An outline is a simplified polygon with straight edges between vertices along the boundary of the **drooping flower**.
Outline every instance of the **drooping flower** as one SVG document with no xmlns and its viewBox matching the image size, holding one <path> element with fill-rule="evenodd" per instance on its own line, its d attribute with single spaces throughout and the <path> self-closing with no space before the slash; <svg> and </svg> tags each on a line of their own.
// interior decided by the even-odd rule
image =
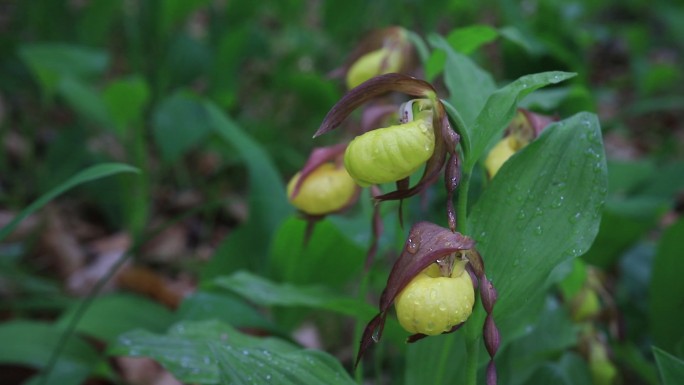
<svg viewBox="0 0 684 385">
<path fill-rule="evenodd" d="M 436 335 L 450 331 L 453 327 L 466 321 L 471 314 L 475 299 L 474 287 L 470 276 L 465 269 L 467 261 L 461 259 L 453 262 L 451 274 L 444 275 L 437 263 L 433 263 L 416 276 L 397 296 L 394 302 L 398 320 L 402 327 L 409 332 L 427 335 Z"/>
<path fill-rule="evenodd" d="M 488 384 L 496 384 L 496 371 L 493 359 L 499 347 L 500 339 L 493 317 L 493 308 L 498 296 L 496 290 L 485 274 L 483 261 L 475 248 L 475 242 L 470 238 L 434 224 L 426 222 L 419 222 L 412 227 L 402 252 L 391 271 L 385 288 L 381 296 L 379 306 L 380 313 L 369 322 L 364 331 L 356 361 L 357 363 L 370 346 L 381 338 L 386 318 L 390 308 L 394 305 L 401 325 L 412 334 L 407 340 L 410 344 L 427 336 L 455 332 L 468 319 L 472 311 L 475 290 L 477 289 L 483 306 L 487 314 L 483 330 L 484 341 L 491 358 L 487 371 Z"/>
<path fill-rule="evenodd" d="M 287 188 L 288 197 L 292 205 L 303 212 L 310 215 L 323 215 L 336 212 L 348 206 L 354 199 L 358 193 L 358 189 L 353 180 L 342 166 L 331 162 L 327 162 L 322 164 L 316 168 L 303 179 L 301 172 L 296 174 L 289 182 Z M 295 193 L 295 186 L 299 186 L 299 190 Z"/>
<path fill-rule="evenodd" d="M 403 116 L 413 116 L 402 124 L 382 128 L 378 128 L 358 136 L 350 142 L 345 152 L 345 166 L 347 170 L 357 183 L 363 187 L 373 184 L 379 184 L 398 181 L 407 178 L 428 160 L 433 155 L 435 144 L 433 121 L 434 111 L 429 101 L 425 99 L 411 101 L 402 106 Z M 413 112 L 414 104 L 417 110 L 414 118 Z"/>
</svg>

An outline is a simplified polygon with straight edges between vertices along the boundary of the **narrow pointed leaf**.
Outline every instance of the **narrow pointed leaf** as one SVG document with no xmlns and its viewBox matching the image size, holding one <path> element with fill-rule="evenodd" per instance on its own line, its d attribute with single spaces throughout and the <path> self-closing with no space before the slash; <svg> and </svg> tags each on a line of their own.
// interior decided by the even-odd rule
<svg viewBox="0 0 684 385">
<path fill-rule="evenodd" d="M 555 71 L 524 76 L 491 94 L 472 125 L 472 131 L 470 132 L 471 148 L 466 160 L 466 169 L 471 169 L 473 164 L 478 161 L 480 157 L 491 142 L 496 140 L 516 113 L 518 103 L 522 98 L 535 90 L 548 85 L 558 83 L 575 76 L 577 74 Z"/>
<path fill-rule="evenodd" d="M 78 173 L 66 181 L 43 195 L 23 210 L 8 224 L 0 230 L 0 241 L 10 234 L 22 220 L 38 210 L 54 199 L 72 188 L 86 182 L 102 178 L 108 176 L 124 172 L 129 172 L 140 173 L 137 168 L 125 164 L 113 163 L 106 163 L 93 166 L 86 169 Z"/>
<path fill-rule="evenodd" d="M 475 119 L 482 109 L 491 93 L 495 91 L 496 87 L 495 83 L 491 75 L 476 64 L 467 56 L 454 50 L 447 40 L 440 36 L 436 35 L 431 35 L 429 40 L 433 47 L 443 50 L 446 54 L 446 62 L 444 68 L 444 80 L 450 95 L 449 102 L 460 114 L 467 127 L 461 127 L 469 131 L 472 130 Z"/>
</svg>

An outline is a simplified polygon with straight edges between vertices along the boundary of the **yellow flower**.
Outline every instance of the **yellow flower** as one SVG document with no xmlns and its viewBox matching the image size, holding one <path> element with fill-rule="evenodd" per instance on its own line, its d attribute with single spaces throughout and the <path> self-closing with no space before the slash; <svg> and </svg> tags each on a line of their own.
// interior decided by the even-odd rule
<svg viewBox="0 0 684 385">
<path fill-rule="evenodd" d="M 307 176 L 301 186 L 297 195 L 293 196 L 294 189 L 300 177 L 301 173 L 297 173 L 289 182 L 287 188 L 287 192 L 290 203 L 303 212 L 312 215 L 321 215 L 337 211 L 345 207 L 355 196 L 357 188 L 353 180 L 343 167 L 337 167 L 334 163 L 324 163 Z"/>
<path fill-rule="evenodd" d="M 485 161 L 485 167 L 490 178 L 493 178 L 505 162 L 514 154 L 521 149 L 527 144 L 518 139 L 513 134 L 505 137 L 495 145 L 489 153 Z"/>
<path fill-rule="evenodd" d="M 399 322 L 404 329 L 411 333 L 419 333 L 427 335 L 436 335 L 448 331 L 454 326 L 465 321 L 471 315 L 475 297 L 473 284 L 470 276 L 465 270 L 466 261 L 460 261 L 455 263 L 452 273 L 449 277 L 442 276 L 438 265 L 434 263 L 424 270 L 409 283 L 395 299 L 395 306 Z"/>
</svg>

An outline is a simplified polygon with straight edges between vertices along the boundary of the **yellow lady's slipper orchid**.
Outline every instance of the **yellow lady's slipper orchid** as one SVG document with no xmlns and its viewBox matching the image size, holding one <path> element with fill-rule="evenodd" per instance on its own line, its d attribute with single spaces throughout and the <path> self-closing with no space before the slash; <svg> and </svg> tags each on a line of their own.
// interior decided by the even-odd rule
<svg viewBox="0 0 684 385">
<path fill-rule="evenodd" d="M 339 167 L 332 163 L 324 163 L 307 176 L 300 188 L 298 194 L 293 197 L 294 189 L 300 177 L 300 173 L 298 173 L 292 178 L 288 184 L 287 189 L 288 198 L 293 205 L 303 212 L 312 215 L 321 215 L 337 211 L 345 207 L 353 198 L 357 191 L 354 181 L 343 167 Z"/>
<path fill-rule="evenodd" d="M 395 306 L 399 322 L 404 329 L 412 333 L 419 333 L 427 335 L 436 335 L 448 331 L 454 326 L 465 321 L 471 314 L 475 298 L 473 283 L 470 276 L 465 270 L 466 261 L 460 261 L 455 263 L 451 276 L 447 277 L 443 276 L 437 264 L 432 264 L 413 279 L 395 299 Z"/>
</svg>

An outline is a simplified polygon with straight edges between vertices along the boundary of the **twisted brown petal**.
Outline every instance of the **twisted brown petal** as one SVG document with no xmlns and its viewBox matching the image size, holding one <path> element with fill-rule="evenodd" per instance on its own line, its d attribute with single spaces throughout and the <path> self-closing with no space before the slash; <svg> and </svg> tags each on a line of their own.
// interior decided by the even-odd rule
<svg viewBox="0 0 684 385">
<path fill-rule="evenodd" d="M 338 101 L 328 113 L 317 131 L 314 135 L 315 138 L 328 132 L 338 127 L 355 109 L 369 101 L 379 96 L 389 92 L 397 92 L 412 96 L 424 97 L 436 92 L 432 85 L 422 80 L 417 79 L 410 76 L 396 73 L 391 73 L 372 78 L 349 91 Z"/>
</svg>

